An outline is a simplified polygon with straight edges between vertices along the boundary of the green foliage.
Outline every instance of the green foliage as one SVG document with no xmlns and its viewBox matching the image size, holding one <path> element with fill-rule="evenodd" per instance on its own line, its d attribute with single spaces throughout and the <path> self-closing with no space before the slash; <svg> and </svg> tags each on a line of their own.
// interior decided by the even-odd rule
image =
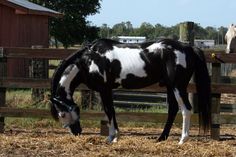
<svg viewBox="0 0 236 157">
<path fill-rule="evenodd" d="M 99 37 L 104 38 L 114 37 L 119 36 L 144 36 L 149 40 L 155 40 L 159 38 L 166 37 L 171 38 L 177 40 L 179 39 L 179 24 L 170 27 L 164 26 L 158 23 L 157 24 L 153 26 L 152 24 L 145 22 L 142 23 L 140 27 L 136 28 L 133 27 L 131 21 L 126 21 L 128 22 L 123 22 L 116 24 L 111 28 L 106 24 L 104 24 L 100 27 L 99 36 Z M 218 28 L 209 26 L 205 28 L 201 27 L 200 25 L 195 23 L 194 25 L 194 29 L 195 39 L 212 39 L 216 41 L 216 43 L 223 44 L 225 44 L 224 37 L 225 33 L 227 32 L 227 28 L 223 27 Z"/>
<path fill-rule="evenodd" d="M 87 16 L 96 14 L 99 11 L 100 7 L 100 0 L 46 0 L 31 0 L 32 2 L 37 3 L 44 6 L 57 11 L 64 14 L 62 15 L 65 15 L 61 18 L 51 18 L 49 22 L 50 34 L 51 36 L 55 37 L 55 39 L 60 41 L 63 45 L 64 47 L 68 47 L 73 45 L 77 43 L 82 43 L 85 41 L 91 41 L 97 38 L 98 38 L 98 34 L 99 28 L 90 25 L 89 21 L 85 20 Z"/>
<path fill-rule="evenodd" d="M 128 22 L 124 22 L 116 24 L 112 27 L 112 36 L 122 36 L 120 35 L 128 36 L 132 34 L 133 32 L 133 27 L 130 21 L 126 21 Z"/>
<path fill-rule="evenodd" d="M 149 39 L 153 39 L 153 33 L 155 29 L 154 28 L 150 23 L 145 22 L 143 23 L 142 23 L 140 27 L 137 31 L 139 35 L 140 36 L 144 36 Z"/>
<path fill-rule="evenodd" d="M 100 38 L 109 38 L 110 36 L 111 29 L 109 28 L 107 24 L 103 24 L 100 28 L 99 35 Z"/>
</svg>

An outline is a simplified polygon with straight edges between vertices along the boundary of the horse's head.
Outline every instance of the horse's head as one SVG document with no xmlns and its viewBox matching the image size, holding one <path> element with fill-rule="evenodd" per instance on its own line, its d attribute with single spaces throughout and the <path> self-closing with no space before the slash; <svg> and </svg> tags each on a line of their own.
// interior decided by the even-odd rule
<svg viewBox="0 0 236 157">
<path fill-rule="evenodd" d="M 80 125 L 80 110 L 79 108 L 74 102 L 70 101 L 63 101 L 58 98 L 52 97 L 51 100 L 52 103 L 51 108 L 51 113 L 53 117 L 55 120 L 59 120 L 63 125 L 64 128 L 69 128 L 72 134 L 75 135 L 81 134 L 82 130 L 81 126 Z"/>
<path fill-rule="evenodd" d="M 82 77 L 79 76 L 81 76 L 80 71 L 77 65 L 76 65 L 79 61 L 80 58 L 87 49 L 85 48 L 84 48 L 73 54 L 61 62 L 57 69 L 56 69 L 52 78 L 51 91 L 51 112 L 52 116 L 55 120 L 59 120 L 63 125 L 64 127 L 69 128 L 72 134 L 76 135 L 81 134 L 82 130 L 80 124 L 80 111 L 78 106 L 74 103 L 73 98 L 73 94 L 75 90 L 75 89 L 81 82 Z"/>
<path fill-rule="evenodd" d="M 228 30 L 225 36 L 225 39 L 227 43 L 226 53 L 232 53 L 236 52 L 236 26 L 233 24 L 231 24 L 228 28 Z"/>
</svg>

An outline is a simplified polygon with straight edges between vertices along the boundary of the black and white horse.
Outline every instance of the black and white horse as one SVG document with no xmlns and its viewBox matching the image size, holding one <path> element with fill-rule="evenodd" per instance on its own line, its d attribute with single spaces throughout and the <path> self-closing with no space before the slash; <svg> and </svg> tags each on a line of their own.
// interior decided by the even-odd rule
<svg viewBox="0 0 236 157">
<path fill-rule="evenodd" d="M 225 35 L 225 39 L 227 43 L 226 52 L 227 53 L 236 53 L 236 26 L 233 24 L 231 24 L 228 28 L 228 29 Z"/>
<path fill-rule="evenodd" d="M 52 104 L 51 109 L 52 115 L 55 119 L 59 120 L 75 135 L 80 134 L 82 130 L 80 124 L 80 112 L 79 107 L 73 102 L 73 95 L 75 88 L 81 84 L 87 85 L 87 87 L 100 93 L 104 109 L 109 121 L 109 142 L 116 142 L 119 135 L 119 131 L 116 119 L 115 111 L 113 105 L 112 90 L 120 87 L 128 89 L 133 89 L 142 88 L 159 82 L 159 84 L 167 87 L 168 111 L 168 118 L 163 131 L 158 141 L 166 140 L 168 136 L 174 120 L 180 107 L 183 118 L 183 123 L 182 134 L 179 144 L 185 143 L 189 136 L 189 131 L 191 111 L 191 105 L 188 99 L 188 95 L 186 89 L 193 73 L 195 73 L 197 91 L 198 95 L 199 120 L 201 128 L 206 132 L 211 122 L 210 80 L 203 53 L 200 49 L 189 46 L 179 42 L 168 39 L 163 39 L 156 42 L 149 42 L 141 44 L 124 44 L 108 39 L 101 39 L 94 42 L 90 45 L 80 50 L 63 61 L 59 66 L 55 72 L 52 80 L 51 95 L 51 100 Z"/>
</svg>

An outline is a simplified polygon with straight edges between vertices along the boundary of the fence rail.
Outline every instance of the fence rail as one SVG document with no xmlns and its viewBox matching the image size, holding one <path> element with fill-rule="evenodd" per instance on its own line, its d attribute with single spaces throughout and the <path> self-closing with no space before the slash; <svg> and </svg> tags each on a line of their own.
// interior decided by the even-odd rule
<svg viewBox="0 0 236 157">
<path fill-rule="evenodd" d="M 6 77 L 6 63 L 7 59 L 12 58 L 42 59 L 55 60 L 60 60 L 65 58 L 77 50 L 73 49 L 40 49 L 18 48 L 1 48 L 0 51 L 0 99 L 0 117 L 7 117 L 11 116 L 18 117 L 33 117 L 37 116 L 42 117 L 49 117 L 49 110 L 29 109 L 25 109 L 9 108 L 5 106 L 6 89 L 11 88 L 50 88 L 50 79 L 44 79 L 22 78 L 10 78 Z M 212 112 L 213 124 L 212 134 L 214 134 L 215 130 L 219 130 L 219 124 L 236 124 L 236 114 L 220 114 L 218 109 L 220 105 L 220 93 L 231 93 L 236 94 L 236 84 L 225 84 L 219 83 L 220 73 L 219 74 L 221 62 L 230 63 L 236 63 L 236 54 L 225 54 L 224 51 L 206 50 L 205 53 L 206 61 L 212 64 L 212 74 L 213 82 L 211 86 L 212 92 L 213 93 L 212 98 L 213 106 L 214 108 Z M 128 113 L 118 113 L 118 120 L 125 120 L 155 122 L 165 122 L 166 114 L 142 113 L 134 113 L 130 112 Z M 95 120 L 104 118 L 104 114 L 100 112 L 82 112 L 81 117 L 85 119 L 91 119 Z M 136 89 L 132 91 L 143 91 L 160 92 L 164 92 L 167 90 L 163 87 L 159 87 L 158 85 L 154 85 L 138 90 Z M 195 93 L 196 91 L 194 84 L 189 84 L 188 89 L 189 92 Z M 194 123 L 198 121 L 197 117 L 194 113 L 192 120 Z M 178 116 L 176 122 L 181 122 L 181 116 Z M 87 88 L 84 87 L 80 87 L 79 90 Z M 211 54 L 214 53 L 214 55 Z M 4 123 L 4 121 L 1 122 Z"/>
</svg>

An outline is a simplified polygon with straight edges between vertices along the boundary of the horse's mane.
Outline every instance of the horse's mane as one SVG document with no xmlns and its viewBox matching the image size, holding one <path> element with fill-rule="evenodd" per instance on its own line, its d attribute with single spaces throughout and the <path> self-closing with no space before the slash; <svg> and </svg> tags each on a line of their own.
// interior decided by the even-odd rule
<svg viewBox="0 0 236 157">
<path fill-rule="evenodd" d="M 187 43 L 182 42 L 180 41 L 174 40 L 167 38 L 162 38 L 164 39 L 160 39 L 156 42 L 161 42 L 162 44 L 171 45 L 176 49 L 181 50 L 179 51 L 183 51 L 183 49 L 190 48 L 192 47 Z"/>
<path fill-rule="evenodd" d="M 100 52 L 98 53 L 102 54 L 108 51 L 109 50 L 113 49 L 113 46 L 116 45 L 123 44 L 115 40 L 110 39 L 106 39 L 102 38 L 102 39 L 95 40 L 95 41 L 91 43 L 90 51 L 91 50 L 95 52 Z"/>
<path fill-rule="evenodd" d="M 68 65 L 72 64 L 75 59 L 81 57 L 83 53 L 87 48 L 88 47 L 85 47 L 81 49 L 72 54 L 68 57 L 62 61 L 60 63 L 55 70 L 55 71 L 52 77 L 51 86 L 51 97 L 54 97 L 56 94 L 57 87 L 62 75 L 64 71 L 68 66 Z"/>
</svg>

